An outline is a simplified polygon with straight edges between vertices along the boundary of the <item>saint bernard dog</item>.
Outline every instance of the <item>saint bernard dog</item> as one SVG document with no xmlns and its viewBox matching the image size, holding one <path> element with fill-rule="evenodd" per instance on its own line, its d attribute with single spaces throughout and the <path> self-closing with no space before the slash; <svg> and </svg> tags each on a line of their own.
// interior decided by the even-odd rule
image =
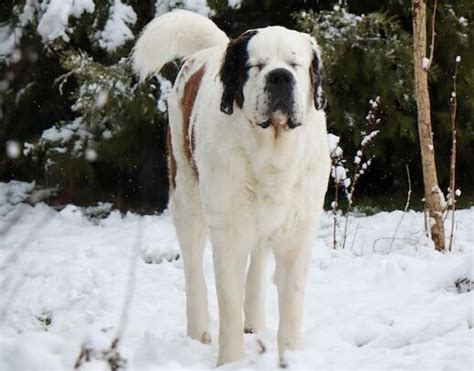
<svg viewBox="0 0 474 371">
<path fill-rule="evenodd" d="M 305 285 L 310 261 L 311 247 L 326 192 L 330 168 L 330 163 L 321 85 L 322 67 L 319 48 L 315 40 L 307 34 L 277 26 L 250 30 L 231 40 L 210 20 L 192 12 L 177 10 L 156 18 L 147 25 L 137 42 L 132 56 L 135 69 L 142 80 L 160 70 L 164 64 L 176 58 L 184 59 L 168 100 L 169 129 L 168 134 L 168 157 L 170 192 L 170 209 L 183 257 L 186 288 L 187 333 L 192 338 L 208 344 L 211 340 L 209 324 L 207 289 L 202 266 L 205 241 L 208 236 L 212 245 L 219 314 L 218 365 L 235 361 L 244 356 L 243 333 L 257 332 L 265 328 L 265 289 L 267 256 L 272 250 L 276 266 L 274 279 L 277 286 L 279 307 L 278 347 L 280 358 L 286 351 L 297 349 L 300 344 Z"/>
</svg>

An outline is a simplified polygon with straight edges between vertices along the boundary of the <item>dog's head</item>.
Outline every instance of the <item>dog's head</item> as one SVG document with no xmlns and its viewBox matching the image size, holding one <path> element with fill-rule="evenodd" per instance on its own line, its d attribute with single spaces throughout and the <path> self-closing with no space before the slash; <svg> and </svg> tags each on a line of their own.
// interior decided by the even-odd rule
<svg viewBox="0 0 474 371">
<path fill-rule="evenodd" d="M 229 115 L 233 114 L 234 104 L 252 122 L 264 128 L 280 125 L 291 129 L 301 125 L 305 114 L 312 104 L 318 110 L 323 109 L 324 103 L 321 86 L 322 80 L 322 63 L 318 46 L 315 40 L 309 35 L 277 26 L 247 31 L 235 39 L 230 41 L 227 48 L 220 72 L 220 77 L 223 84 L 223 92 L 221 102 L 221 111 Z"/>
</svg>

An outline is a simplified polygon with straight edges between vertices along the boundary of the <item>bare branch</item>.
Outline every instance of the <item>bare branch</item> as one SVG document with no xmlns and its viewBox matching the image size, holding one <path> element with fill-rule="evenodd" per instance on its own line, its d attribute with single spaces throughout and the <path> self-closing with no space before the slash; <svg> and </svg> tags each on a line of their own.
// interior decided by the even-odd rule
<svg viewBox="0 0 474 371">
<path fill-rule="evenodd" d="M 103 361 L 109 366 L 110 371 L 122 371 L 126 369 L 127 361 L 119 352 L 119 344 L 122 339 L 125 332 L 128 321 L 133 296 L 135 289 L 137 262 L 139 248 L 142 242 L 143 230 L 142 219 L 139 217 L 137 224 L 137 231 L 135 241 L 131 248 L 126 289 L 119 321 L 116 334 L 112 340 L 110 346 L 106 349 L 91 349 L 82 345 L 80 352 L 76 360 L 74 368 L 76 370 L 80 369 L 84 363 L 89 362 L 91 358 Z"/>
<path fill-rule="evenodd" d="M 434 53 L 435 38 L 436 34 L 435 27 L 436 16 L 437 8 L 437 1 L 439 0 L 435 0 L 431 22 L 431 38 L 430 53 L 429 58 L 427 63 L 424 67 L 424 70 L 427 71 L 429 70 L 433 61 Z"/>
<path fill-rule="evenodd" d="M 455 217 L 456 199 L 456 180 L 455 182 L 456 174 L 456 154 L 457 150 L 456 135 L 457 137 L 456 128 L 457 98 L 457 79 L 458 65 L 460 61 L 460 57 L 456 57 L 455 64 L 453 79 L 453 90 L 449 101 L 450 103 L 451 122 L 452 140 L 451 156 L 450 167 L 450 191 L 449 198 L 448 207 L 451 206 L 452 213 L 451 228 L 448 249 L 448 251 L 452 251 L 452 247 L 454 234 Z"/>
<path fill-rule="evenodd" d="M 344 249 L 346 244 L 349 215 L 352 209 L 354 193 L 361 175 L 365 173 L 372 161 L 373 157 L 367 160 L 364 164 L 362 160 L 366 149 L 373 139 L 377 136 L 380 131 L 375 129 L 380 123 L 380 119 L 381 111 L 379 106 L 380 98 L 378 95 L 377 97 L 369 101 L 370 107 L 367 115 L 365 119 L 366 123 L 367 131 L 365 132 L 356 157 L 357 159 L 355 168 L 349 191 L 346 191 L 346 196 L 348 203 L 345 217 L 342 248 Z"/>
<path fill-rule="evenodd" d="M 48 210 L 46 215 L 37 222 L 34 225 L 29 232 L 5 259 L 0 264 L 0 270 L 6 272 L 11 271 L 6 273 L 4 279 L 0 283 L 0 288 L 3 294 L 0 303 L 0 323 L 7 320 L 7 312 L 15 298 L 25 278 L 25 269 L 24 264 L 20 264 L 21 258 L 27 249 L 31 246 L 31 242 L 35 240 L 40 232 L 56 217 L 57 213 L 52 214 Z M 13 223 L 17 222 L 25 211 L 25 208 L 17 208 L 16 213 L 12 216 Z M 0 235 L 9 231 L 14 224 L 7 226 Z"/>
<path fill-rule="evenodd" d="M 390 237 L 382 237 L 375 239 L 372 248 L 374 253 L 375 253 L 375 249 L 378 242 L 389 239 L 393 239 Z M 412 238 L 405 238 L 397 237 L 396 240 L 399 240 L 413 242 L 415 245 L 415 249 L 416 247 L 416 240 Z"/>
<path fill-rule="evenodd" d="M 123 303 L 122 311 L 116 335 L 111 347 L 112 349 L 116 348 L 119 341 L 123 335 L 126 329 L 128 322 L 129 314 L 135 288 L 136 278 L 137 262 L 139 251 L 140 245 L 142 244 L 143 234 L 143 229 L 142 220 L 140 217 L 137 223 L 137 229 L 135 241 L 132 247 L 129 264 L 127 283 L 125 295 Z"/>
<path fill-rule="evenodd" d="M 389 251 L 391 251 L 392 247 L 393 244 L 396 238 L 396 236 L 403 221 L 408 210 L 410 202 L 412 190 L 410 173 L 408 165 L 406 164 L 407 179 L 408 183 L 408 187 L 407 198 L 404 210 L 402 216 L 399 221 L 396 228 L 389 247 Z"/>
</svg>

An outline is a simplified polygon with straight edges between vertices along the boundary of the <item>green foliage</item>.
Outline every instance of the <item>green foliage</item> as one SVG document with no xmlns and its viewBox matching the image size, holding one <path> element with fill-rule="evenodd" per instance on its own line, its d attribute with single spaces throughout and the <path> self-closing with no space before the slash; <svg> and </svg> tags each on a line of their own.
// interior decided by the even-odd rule
<svg viewBox="0 0 474 371">
<path fill-rule="evenodd" d="M 0 125 L 0 138 L 2 143 L 12 139 L 24 144 L 24 155 L 17 159 L 8 159 L 3 149 L 0 156 L 0 179 L 5 180 L 15 178 L 37 181 L 45 187 L 59 187 L 58 203 L 74 202 L 87 205 L 104 199 L 113 202 L 117 208 L 162 209 L 167 203 L 167 190 L 164 129 L 166 117 L 156 109 L 157 85 L 138 85 L 127 57 L 133 42 L 131 40 L 114 50 L 106 51 L 98 43 L 97 32 L 103 30 L 110 14 L 112 2 L 108 0 L 95 0 L 95 12 L 85 12 L 78 18 L 70 17 L 65 36 L 49 41 L 43 40 L 37 31 L 40 15 L 34 12 L 28 24 L 22 24 L 22 14 L 26 1 L 21 1 L 14 5 L 8 21 L 12 30 L 17 29 L 19 38 L 14 55 L 0 64 L 0 85 L 4 90 L 0 96 L 0 117 L 7 125 Z M 134 26 L 137 33 L 152 16 L 148 3 L 134 2 L 136 13 L 142 15 Z"/>
<path fill-rule="evenodd" d="M 53 319 L 53 314 L 50 312 L 42 312 L 41 314 L 36 317 L 44 331 L 48 331 L 52 323 Z"/>
<path fill-rule="evenodd" d="M 342 146 L 347 153 L 354 153 L 359 146 L 365 127 L 365 118 L 369 99 L 376 95 L 380 97 L 382 116 L 381 132 L 372 149 L 372 155 L 376 156 L 374 166 L 384 169 L 404 169 L 403 164 L 416 154 L 417 131 L 413 111 L 415 103 L 413 97 L 413 75 L 411 63 L 411 40 L 409 34 L 401 28 L 396 19 L 384 13 L 373 13 L 361 16 L 348 13 L 343 8 L 335 11 L 324 11 L 317 13 L 310 11 L 297 14 L 296 18 L 299 28 L 314 35 L 319 41 L 322 47 L 325 70 L 325 90 L 328 101 L 328 129 L 341 137 Z M 394 177 L 384 179 L 387 184 L 393 183 Z"/>
<path fill-rule="evenodd" d="M 148 85 L 139 84 L 134 77 L 129 60 L 124 58 L 115 64 L 108 66 L 98 63 L 84 53 L 68 51 L 61 56 L 60 64 L 68 72 L 57 79 L 59 91 L 73 78 L 78 87 L 72 95 L 74 103 L 71 108 L 77 117 L 69 122 L 61 122 L 54 127 L 44 132 L 42 136 L 31 148 L 31 154 L 36 158 L 47 158 L 45 170 L 50 184 L 60 184 L 61 189 L 72 192 L 75 187 L 69 190 L 68 185 L 79 184 L 90 187 L 105 181 L 104 172 L 117 181 L 127 182 L 131 183 L 143 170 L 142 165 L 153 163 L 156 170 L 164 160 L 163 146 L 158 142 L 162 136 L 165 119 L 156 108 L 156 99 Z M 138 189 L 131 189 L 124 195 L 113 194 L 113 198 L 131 197 Z M 108 187 L 116 192 L 121 191 L 112 183 Z M 151 154 L 155 154 L 154 160 L 147 157 Z M 154 150 L 145 147 L 141 145 L 152 146 Z M 153 179 L 157 177 L 144 172 Z M 67 193 L 66 198 L 75 196 Z M 154 144 L 150 139 L 157 140 Z M 145 184 L 147 179 L 141 179 Z M 119 203 L 124 201 L 115 199 Z"/>
<path fill-rule="evenodd" d="M 106 200 L 121 208 L 161 209 L 166 205 L 167 189 L 164 131 L 167 117 L 163 112 L 163 94 L 170 83 L 164 77 L 147 86 L 138 84 L 133 75 L 128 58 L 134 39 L 126 38 L 114 48 L 107 49 L 99 40 L 113 14 L 114 0 L 94 0 L 95 11 L 70 16 L 63 36 L 45 41 L 37 30 L 42 14 L 49 2 L 45 1 L 33 12 L 25 14 L 26 0 L 8 0 L 0 5 L 0 45 L 6 36 L 12 37 L 14 48 L 0 63 L 0 180 L 34 180 L 45 186 L 59 186 L 58 203 L 74 202 L 84 205 Z M 347 155 L 359 147 L 370 97 L 380 96 L 382 115 L 381 131 L 368 155 L 375 155 L 370 171 L 360 179 L 358 199 L 378 200 L 382 197 L 404 200 L 406 189 L 405 163 L 409 163 L 415 192 L 421 189 L 421 174 L 413 84 L 411 45 L 411 0 L 358 1 L 346 0 L 342 8 L 337 0 L 310 1 L 306 0 L 243 0 L 240 8 L 231 9 L 225 1 L 208 0 L 207 4 L 214 12 L 213 18 L 220 27 L 233 36 L 249 28 L 278 24 L 312 33 L 322 44 L 326 72 L 325 89 L 328 100 L 329 130 L 341 137 L 341 145 Z M 470 163 L 474 146 L 474 46 L 474 2 L 469 0 L 439 2 L 434 62 L 430 75 L 433 123 L 439 175 L 443 190 L 447 186 L 450 140 L 448 100 L 452 89 L 451 77 L 456 56 L 461 55 L 458 78 L 458 179 L 463 192 L 460 203 L 473 192 L 474 167 Z M 159 10 L 183 6 L 185 2 L 178 0 L 150 1 L 122 0 L 122 4 L 132 6 L 137 21 L 123 20 L 134 36 L 149 22 Z M 17 159 L 7 158 L 3 146 L 10 139 L 24 145 L 24 154 Z M 172 66 L 165 69 L 165 76 L 171 79 L 177 70 Z"/>
<path fill-rule="evenodd" d="M 375 158 L 370 174 L 361 181 L 361 192 L 369 194 L 377 189 L 392 192 L 403 192 L 405 175 L 405 165 L 409 163 L 416 192 L 421 191 L 422 186 L 421 167 L 416 120 L 416 103 L 414 99 L 411 24 L 411 1 L 386 1 L 382 3 L 348 1 L 348 6 L 329 11 L 304 11 L 294 14 L 298 28 L 314 35 L 321 42 L 326 70 L 325 90 L 328 97 L 328 122 L 330 131 L 340 136 L 342 145 L 348 154 L 357 148 L 364 123 L 364 112 L 369 97 L 377 95 L 381 96 L 382 120 L 381 132 L 372 149 Z M 444 3 L 438 7 L 435 58 L 429 77 L 434 134 L 437 154 L 439 181 L 445 190 L 449 180 L 449 160 L 451 144 L 450 122 L 448 101 L 452 88 L 451 77 L 456 56 L 461 54 L 462 60 L 458 77 L 458 153 L 458 184 L 467 191 L 472 191 L 473 168 L 467 164 L 473 156 L 474 136 L 473 128 L 474 102 L 472 98 L 474 62 L 472 40 L 474 36 L 472 28 L 467 26 L 473 21 L 474 3 L 467 1 Z"/>
</svg>

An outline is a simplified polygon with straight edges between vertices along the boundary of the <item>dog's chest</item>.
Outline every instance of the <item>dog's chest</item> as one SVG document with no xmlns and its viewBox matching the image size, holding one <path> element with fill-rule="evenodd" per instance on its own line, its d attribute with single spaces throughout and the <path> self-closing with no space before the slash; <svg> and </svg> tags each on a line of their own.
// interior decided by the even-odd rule
<svg viewBox="0 0 474 371">
<path fill-rule="evenodd" d="M 309 178 L 304 176 L 308 171 L 307 167 L 302 167 L 298 169 L 289 169 L 282 171 L 273 166 L 269 165 L 255 174 L 254 191 L 255 196 L 254 200 L 256 224 L 259 234 L 263 237 L 267 236 L 268 238 L 276 233 L 289 233 L 297 227 L 306 213 L 309 202 L 308 198 L 310 185 Z"/>
</svg>

